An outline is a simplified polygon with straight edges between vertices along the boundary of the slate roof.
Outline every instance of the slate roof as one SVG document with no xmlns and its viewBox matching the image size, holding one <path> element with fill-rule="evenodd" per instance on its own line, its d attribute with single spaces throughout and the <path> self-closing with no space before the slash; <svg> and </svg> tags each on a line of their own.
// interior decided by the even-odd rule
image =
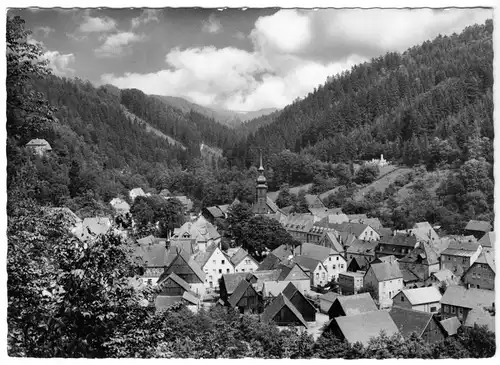
<svg viewBox="0 0 500 365">
<path fill-rule="evenodd" d="M 344 250 L 343 246 L 341 244 L 333 232 L 326 232 L 324 238 L 326 246 L 331 248 L 338 253 L 342 253 Z"/>
<path fill-rule="evenodd" d="M 350 233 L 356 236 L 357 237 L 363 233 L 368 226 L 367 224 L 344 222 L 346 223 L 336 224 L 332 225 L 334 229 L 335 229 L 340 232 L 345 232 Z"/>
<path fill-rule="evenodd" d="M 494 254 L 490 252 L 482 251 L 478 258 L 474 263 L 474 264 L 478 263 L 479 264 L 485 264 L 489 266 L 496 275 L 495 263 L 495 259 Z"/>
<path fill-rule="evenodd" d="M 151 268 L 167 267 L 167 258 L 168 252 L 164 244 L 155 244 L 153 245 L 141 245 L 135 249 L 135 256 L 141 259 L 145 266 Z"/>
<path fill-rule="evenodd" d="M 446 332 L 448 336 L 452 336 L 457 334 L 458 329 L 461 327 L 461 323 L 459 319 L 455 316 L 456 317 L 452 317 L 439 321 L 439 322 L 443 328 Z"/>
<path fill-rule="evenodd" d="M 307 269 L 308 270 L 312 273 L 315 271 L 318 265 L 322 265 L 321 261 L 308 257 L 300 255 L 293 257 L 293 262 L 297 263 L 298 264 L 302 267 Z"/>
<path fill-rule="evenodd" d="M 469 257 L 475 254 L 479 247 L 479 243 L 475 242 L 467 242 L 451 241 L 447 249 L 445 249 L 440 255 L 449 255 L 456 256 Z"/>
<path fill-rule="evenodd" d="M 302 315 L 292 303 L 281 293 L 264 309 L 264 311 L 261 316 L 262 323 L 268 323 L 274 319 L 276 315 L 280 312 L 283 307 L 288 307 L 302 325 L 307 328 L 307 324 Z"/>
<path fill-rule="evenodd" d="M 170 241 L 170 248 L 176 248 L 185 252 L 190 255 L 192 255 L 197 251 L 196 240 L 197 239 L 191 238 L 186 239 L 184 238 L 172 238 Z"/>
<path fill-rule="evenodd" d="M 223 278 L 228 295 L 232 294 L 238 285 L 241 280 L 244 280 L 249 273 L 242 272 L 242 273 L 223 274 L 222 277 Z M 265 270 L 261 271 L 255 271 L 250 274 L 254 275 L 257 279 L 257 285 L 262 287 L 262 283 L 266 281 L 276 281 L 281 273 L 281 270 Z"/>
<path fill-rule="evenodd" d="M 481 232 L 486 232 L 484 233 L 491 231 L 492 225 L 488 222 L 484 221 L 470 220 L 467 224 L 465 228 L 465 230 Z"/>
<path fill-rule="evenodd" d="M 205 274 L 196 262 L 184 251 L 177 248 L 170 248 L 169 253 L 167 260 L 168 261 L 168 265 L 164 272 L 158 280 L 158 283 L 162 283 L 167 276 L 172 272 L 174 272 L 172 266 L 178 260 L 182 260 L 188 268 L 188 270 L 183 270 L 184 272 L 175 272 L 178 276 L 182 274 L 187 273 L 191 274 L 191 271 L 196 275 L 201 282 L 205 282 Z M 183 267 L 181 264 L 181 268 Z"/>
<path fill-rule="evenodd" d="M 399 333 L 398 328 L 387 311 L 383 311 L 377 310 L 356 315 L 335 317 L 332 321 L 336 321 L 337 324 L 346 340 L 352 344 L 359 342 L 366 346 L 372 337 L 378 337 L 383 329 L 388 336 Z"/>
<path fill-rule="evenodd" d="M 408 248 L 413 248 L 416 246 L 417 240 L 415 236 L 410 236 L 406 234 L 398 234 L 394 235 L 381 237 L 379 243 L 382 245 L 393 245 L 402 246 Z"/>
<path fill-rule="evenodd" d="M 402 267 L 404 268 L 400 268 L 401 271 L 403 275 L 403 282 L 405 283 L 409 283 L 419 281 L 420 279 L 418 276 L 411 271 L 406 268 Z"/>
<path fill-rule="evenodd" d="M 381 262 L 379 263 L 373 263 L 369 266 L 373 269 L 375 276 L 379 282 L 389 280 L 400 278 L 404 278 L 400 270 L 398 262 L 388 263 L 390 262 Z"/>
<path fill-rule="evenodd" d="M 205 209 L 215 218 L 222 218 L 224 217 L 224 213 L 220 208 L 216 206 L 211 206 L 213 207 L 206 207 Z"/>
<path fill-rule="evenodd" d="M 350 233 L 346 232 L 339 232 L 339 240 L 342 246 L 348 246 L 352 244 L 356 239 L 357 241 L 357 237 Z"/>
<path fill-rule="evenodd" d="M 456 286 L 449 286 L 446 290 L 441 300 L 441 304 L 456 306 L 467 308 L 471 309 L 479 306 L 483 306 L 487 307 L 492 306 L 495 300 L 495 292 L 493 291 L 474 288 L 467 289 L 462 286 L 454 285 Z"/>
<path fill-rule="evenodd" d="M 215 243 L 207 248 L 205 252 L 199 252 L 193 257 L 197 264 L 203 269 L 203 268 L 215 251 L 216 251 L 218 247 Z"/>
<path fill-rule="evenodd" d="M 433 319 L 433 314 L 431 313 L 419 311 L 393 306 L 389 312 L 392 319 L 402 335 L 406 337 L 410 336 L 414 332 L 420 337 Z"/>
<path fill-rule="evenodd" d="M 308 243 L 303 243 L 296 247 L 293 254 L 307 257 L 316 260 L 323 262 L 331 255 L 335 255 L 339 253 L 329 247 L 321 246 L 316 244 Z"/>
<path fill-rule="evenodd" d="M 348 254 L 360 254 L 364 255 L 375 256 L 375 250 L 378 245 L 378 241 L 364 241 L 357 239 L 354 241 L 347 247 L 346 252 Z"/>
<path fill-rule="evenodd" d="M 382 227 L 376 230 L 380 237 L 384 237 L 389 236 L 392 234 L 392 229 L 390 228 L 384 228 Z"/>
<path fill-rule="evenodd" d="M 377 307 L 370 294 L 368 293 L 363 293 L 359 294 L 345 296 L 340 296 L 336 299 L 339 303 L 343 310 L 346 316 L 350 316 L 357 315 L 363 313 L 377 311 Z"/>
<path fill-rule="evenodd" d="M 438 289 L 434 286 L 425 287 L 412 289 L 403 289 L 402 292 L 407 298 L 411 305 L 417 305 L 437 302 L 441 301 L 442 296 Z"/>
<path fill-rule="evenodd" d="M 240 263 L 248 256 L 249 256 L 248 252 L 242 248 L 238 248 L 240 249 L 230 257 L 230 262 L 235 266 L 236 266 Z M 251 256 L 249 257 L 254 261 L 255 261 Z"/>
<path fill-rule="evenodd" d="M 495 239 L 495 232 L 488 232 L 477 242 L 482 245 L 481 246 L 490 248 L 489 247 L 493 248 L 494 247 Z"/>
<path fill-rule="evenodd" d="M 363 257 L 356 256 L 351 259 L 349 259 L 347 267 L 349 267 L 354 260 L 359 268 L 363 268 L 369 266 L 370 261 L 368 257 L 362 256 Z"/>
</svg>

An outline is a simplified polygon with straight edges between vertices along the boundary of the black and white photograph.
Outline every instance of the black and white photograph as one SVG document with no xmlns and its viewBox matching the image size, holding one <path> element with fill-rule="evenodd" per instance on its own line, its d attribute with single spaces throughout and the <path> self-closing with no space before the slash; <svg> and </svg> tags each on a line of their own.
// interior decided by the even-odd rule
<svg viewBox="0 0 500 365">
<path fill-rule="evenodd" d="M 392 7 L 296 7 L 270 5 L 224 7 L 186 4 L 147 6 L 143 4 L 86 5 L 22 7 L 11 1 L 6 8 L 6 52 L 5 205 L 4 209 L 6 306 L 6 354 L 9 358 L 270 359 L 440 359 L 491 358 L 496 354 L 495 313 L 494 41 L 496 8 L 490 6 Z"/>
</svg>

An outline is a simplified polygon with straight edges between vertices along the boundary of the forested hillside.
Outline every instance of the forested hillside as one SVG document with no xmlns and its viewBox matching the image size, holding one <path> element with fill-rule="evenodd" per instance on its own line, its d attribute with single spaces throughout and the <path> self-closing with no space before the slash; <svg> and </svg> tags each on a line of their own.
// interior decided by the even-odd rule
<svg viewBox="0 0 500 365">
<path fill-rule="evenodd" d="M 493 141 L 493 101 L 492 96 L 493 72 L 492 21 L 488 20 L 486 24 L 470 26 L 458 35 L 442 36 L 409 49 L 402 54 L 390 53 L 354 67 L 350 71 L 334 76 L 303 99 L 284 108 L 273 123 L 260 129 L 235 151 L 231 151 L 233 158 L 237 157 L 243 161 L 253 146 L 263 147 L 269 156 L 284 149 L 307 152 L 324 161 L 345 162 L 356 159 L 370 159 L 383 153 L 387 158 L 401 160 L 408 165 L 431 159 L 427 151 L 435 144 L 445 142 L 454 158 L 463 158 L 467 152 L 466 142 L 469 136 L 485 137 Z"/>
</svg>

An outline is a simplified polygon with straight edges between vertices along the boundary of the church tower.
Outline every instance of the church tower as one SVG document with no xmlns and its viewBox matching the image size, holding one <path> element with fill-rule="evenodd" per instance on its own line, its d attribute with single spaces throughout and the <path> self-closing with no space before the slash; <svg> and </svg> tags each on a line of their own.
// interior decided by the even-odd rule
<svg viewBox="0 0 500 365">
<path fill-rule="evenodd" d="M 260 166 L 258 170 L 259 171 L 259 175 L 256 181 L 257 182 L 256 191 L 256 202 L 254 205 L 253 210 L 255 214 L 268 214 L 267 201 L 267 188 L 266 179 L 264 175 L 264 170 L 262 160 L 262 153 L 260 153 Z"/>
</svg>

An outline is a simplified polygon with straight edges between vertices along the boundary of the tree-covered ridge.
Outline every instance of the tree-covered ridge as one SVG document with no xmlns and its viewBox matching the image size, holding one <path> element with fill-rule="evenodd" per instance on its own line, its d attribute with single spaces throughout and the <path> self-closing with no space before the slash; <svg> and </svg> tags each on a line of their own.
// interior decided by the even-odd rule
<svg viewBox="0 0 500 365">
<path fill-rule="evenodd" d="M 419 156 L 426 147 L 426 141 L 435 137 L 446 139 L 461 155 L 466 152 L 464 144 L 471 133 L 493 140 L 493 103 L 492 96 L 493 72 L 492 21 L 488 20 L 484 25 L 469 26 L 460 35 L 442 36 L 411 48 L 402 54 L 390 53 L 354 67 L 349 71 L 333 77 L 306 97 L 284 108 L 273 123 L 260 129 L 246 140 L 248 144 L 231 153 L 244 160 L 254 146 L 265 147 L 266 155 L 286 149 L 308 152 L 325 161 L 348 161 L 358 159 L 368 159 L 384 153 L 388 158 L 399 159 L 412 163 L 426 156 Z"/>
</svg>

